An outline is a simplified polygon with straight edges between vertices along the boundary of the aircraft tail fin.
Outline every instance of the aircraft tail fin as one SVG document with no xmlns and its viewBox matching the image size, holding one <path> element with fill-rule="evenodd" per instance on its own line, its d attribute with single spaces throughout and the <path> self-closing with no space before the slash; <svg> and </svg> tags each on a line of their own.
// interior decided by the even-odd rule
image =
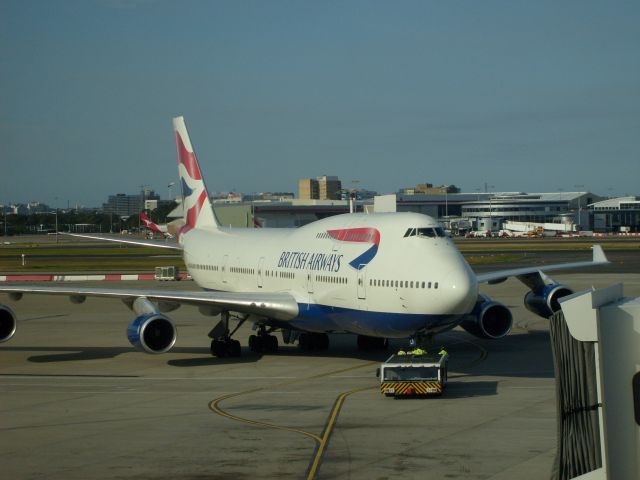
<svg viewBox="0 0 640 480">
<path fill-rule="evenodd" d="M 179 174 L 182 190 L 185 225 L 179 230 L 181 235 L 194 228 L 202 228 L 215 230 L 219 228 L 220 224 L 214 213 L 195 153 L 192 146 L 183 116 L 173 118 L 173 125 L 176 139 Z"/>
<path fill-rule="evenodd" d="M 163 233 L 162 232 L 158 226 L 148 217 L 144 211 L 142 211 L 139 216 L 141 221 L 145 228 L 146 228 L 154 232 L 161 233 Z"/>
</svg>

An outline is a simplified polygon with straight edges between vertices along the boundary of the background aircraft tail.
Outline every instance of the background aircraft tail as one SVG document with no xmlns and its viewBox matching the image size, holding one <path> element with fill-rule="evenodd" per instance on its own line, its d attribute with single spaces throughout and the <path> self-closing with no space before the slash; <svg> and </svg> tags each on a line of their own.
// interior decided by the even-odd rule
<svg viewBox="0 0 640 480">
<path fill-rule="evenodd" d="M 141 212 L 139 216 L 141 221 L 145 228 L 157 233 L 163 233 L 159 226 L 152 221 L 151 220 L 146 214 L 145 211 Z"/>
<path fill-rule="evenodd" d="M 196 156 L 191 143 L 183 116 L 173 118 L 173 123 L 176 139 L 179 175 L 182 189 L 185 225 L 179 230 L 181 235 L 194 228 L 201 228 L 215 230 L 219 228 L 220 224 L 213 211 L 208 192 L 206 188 Z"/>
</svg>

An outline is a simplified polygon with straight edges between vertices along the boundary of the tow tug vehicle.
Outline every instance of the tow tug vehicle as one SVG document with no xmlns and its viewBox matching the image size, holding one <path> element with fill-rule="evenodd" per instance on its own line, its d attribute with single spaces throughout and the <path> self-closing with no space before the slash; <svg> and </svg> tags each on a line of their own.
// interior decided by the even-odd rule
<svg viewBox="0 0 640 480">
<path fill-rule="evenodd" d="M 428 354 L 424 350 L 418 349 L 417 353 L 401 351 L 390 356 L 377 370 L 377 375 L 380 379 L 380 392 L 389 397 L 413 397 L 441 396 L 446 386 L 449 355 L 443 350 L 438 354 Z"/>
</svg>

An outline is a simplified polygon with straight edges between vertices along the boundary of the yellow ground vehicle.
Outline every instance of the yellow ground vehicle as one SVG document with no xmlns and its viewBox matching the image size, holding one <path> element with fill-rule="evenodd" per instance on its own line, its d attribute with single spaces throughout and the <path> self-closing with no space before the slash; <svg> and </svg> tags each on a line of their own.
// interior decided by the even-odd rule
<svg viewBox="0 0 640 480">
<path fill-rule="evenodd" d="M 446 387 L 449 354 L 444 353 L 436 355 L 424 354 L 420 355 L 406 354 L 402 355 L 396 354 L 392 355 L 382 364 L 377 373 L 380 378 L 380 391 L 387 396 L 401 397 L 406 396 L 420 396 L 441 395 Z"/>
</svg>

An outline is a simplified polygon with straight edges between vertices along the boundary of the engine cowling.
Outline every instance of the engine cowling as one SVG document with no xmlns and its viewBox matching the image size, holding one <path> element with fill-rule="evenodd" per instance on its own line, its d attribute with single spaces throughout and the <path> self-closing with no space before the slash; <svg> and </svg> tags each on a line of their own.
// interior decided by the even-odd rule
<svg viewBox="0 0 640 480">
<path fill-rule="evenodd" d="M 16 317 L 13 311 L 8 307 L 4 305 L 0 305 L 0 342 L 4 342 L 12 338 L 16 330 Z"/>
<path fill-rule="evenodd" d="M 501 338 L 507 335 L 510 331 L 512 327 L 513 319 L 511 311 L 504 305 L 498 302 L 494 301 L 486 295 L 480 295 L 478 301 L 469 315 L 461 322 L 460 326 L 470 333 L 480 338 L 493 339 Z"/>
<path fill-rule="evenodd" d="M 524 298 L 524 306 L 530 311 L 542 317 L 547 318 L 560 310 L 559 299 L 575 292 L 562 284 L 552 284 L 546 285 L 542 288 L 534 291 L 529 291 Z"/>
<path fill-rule="evenodd" d="M 139 350 L 155 354 L 164 353 L 170 350 L 175 343 L 177 336 L 177 331 L 174 325 L 166 316 L 155 313 L 141 315 L 135 319 L 127 326 L 127 336 L 130 343 Z"/>
</svg>

